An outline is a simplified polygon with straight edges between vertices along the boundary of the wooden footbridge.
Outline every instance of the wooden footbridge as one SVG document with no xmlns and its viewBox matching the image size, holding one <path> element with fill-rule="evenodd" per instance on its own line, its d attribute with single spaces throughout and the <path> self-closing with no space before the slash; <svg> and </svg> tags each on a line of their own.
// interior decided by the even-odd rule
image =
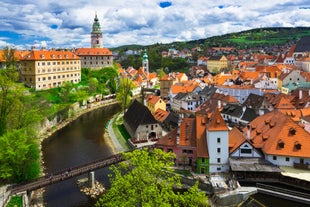
<svg viewBox="0 0 310 207">
<path fill-rule="evenodd" d="M 15 185 L 12 186 L 10 190 L 11 191 L 11 195 L 13 195 L 26 192 L 28 193 L 34 190 L 51 185 L 58 182 L 87 173 L 104 167 L 124 161 L 124 158 L 121 153 L 102 159 L 98 160 L 82 165 L 71 168 L 69 168 L 59 172 L 43 176 L 35 180 L 30 181 L 28 182 Z"/>
</svg>

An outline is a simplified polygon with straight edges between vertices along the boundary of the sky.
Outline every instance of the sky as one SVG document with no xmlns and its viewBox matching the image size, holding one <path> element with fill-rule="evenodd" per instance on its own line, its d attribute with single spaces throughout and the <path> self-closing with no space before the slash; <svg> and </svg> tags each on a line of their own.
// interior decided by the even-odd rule
<svg viewBox="0 0 310 207">
<path fill-rule="evenodd" d="M 104 0 L 77 0 L 71 1 L 39 0 L 0 0 L 1 4 L 0 11 L 0 48 L 8 46 L 18 49 L 30 49 L 33 45 L 37 48 L 45 47 L 49 49 L 55 48 L 71 48 L 90 47 L 90 35 L 95 14 L 98 16 L 103 34 L 103 47 L 111 48 L 119 46 L 132 44 L 147 45 L 158 43 L 170 43 L 176 41 L 184 41 L 195 40 L 234 32 L 238 32 L 255 28 L 268 27 L 310 27 L 310 5 L 309 0 L 219 0 Z"/>
</svg>

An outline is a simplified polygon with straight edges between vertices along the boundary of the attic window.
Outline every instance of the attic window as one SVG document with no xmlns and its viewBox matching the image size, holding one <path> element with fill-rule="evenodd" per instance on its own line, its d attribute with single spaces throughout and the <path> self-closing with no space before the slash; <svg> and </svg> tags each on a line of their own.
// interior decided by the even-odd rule
<svg viewBox="0 0 310 207">
<path fill-rule="evenodd" d="M 295 135 L 296 133 L 296 128 L 295 130 L 292 126 L 289 130 L 289 135 Z"/>
<path fill-rule="evenodd" d="M 41 58 L 42 59 L 46 58 L 45 57 L 42 53 Z"/>
<path fill-rule="evenodd" d="M 202 119 L 201 122 L 202 125 L 205 125 L 206 123 L 205 119 Z"/>
<path fill-rule="evenodd" d="M 270 128 L 274 127 L 276 124 L 276 123 L 277 122 L 273 121 L 269 123 Z"/>
<path fill-rule="evenodd" d="M 297 140 L 295 143 L 295 147 L 298 151 L 299 150 L 301 149 L 301 145 Z"/>
<path fill-rule="evenodd" d="M 218 124 L 220 124 L 220 119 L 217 119 L 216 122 Z"/>
<path fill-rule="evenodd" d="M 284 142 L 281 140 L 278 141 L 278 145 L 280 148 L 284 148 Z"/>
<path fill-rule="evenodd" d="M 257 129 L 256 132 L 257 135 L 261 134 L 263 132 L 261 130 Z"/>
<path fill-rule="evenodd" d="M 270 119 L 266 119 L 265 122 L 266 125 L 270 123 Z"/>
<path fill-rule="evenodd" d="M 255 124 L 251 124 L 251 128 L 254 129 L 256 128 L 256 125 Z"/>
<path fill-rule="evenodd" d="M 263 135 L 262 137 L 263 141 L 267 140 L 269 137 L 269 135 Z"/>
</svg>

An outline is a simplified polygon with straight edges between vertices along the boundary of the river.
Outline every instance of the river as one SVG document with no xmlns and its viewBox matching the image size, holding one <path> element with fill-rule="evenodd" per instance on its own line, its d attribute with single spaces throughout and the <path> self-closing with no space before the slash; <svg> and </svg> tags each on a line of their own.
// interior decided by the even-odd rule
<svg viewBox="0 0 310 207">
<path fill-rule="evenodd" d="M 114 114 L 120 111 L 120 107 L 116 105 L 115 105 L 97 109 L 82 115 L 77 119 L 70 123 L 65 127 L 56 132 L 42 143 L 43 158 L 45 170 L 46 173 L 50 173 L 60 171 L 60 170 L 90 162 L 94 160 L 110 156 L 112 152 L 110 141 L 104 138 L 105 126 Z M 82 194 L 76 184 L 77 178 L 73 178 L 50 186 L 45 189 L 44 198 L 45 207 L 84 207 L 93 206 L 94 203 L 86 196 Z M 107 175 L 109 171 L 108 167 L 95 171 L 95 178 L 107 187 L 110 185 Z M 86 177 L 87 175 L 77 177 L 79 178 Z"/>
<path fill-rule="evenodd" d="M 65 127 L 56 132 L 42 143 L 43 157 L 45 172 L 48 173 L 54 172 L 78 165 L 90 162 L 97 159 L 107 157 L 113 154 L 110 141 L 104 137 L 105 130 L 105 126 L 112 116 L 121 110 L 118 104 L 97 109 L 82 115 L 77 119 L 70 123 Z M 44 197 L 45 207 L 87 207 L 94 206 L 94 202 L 88 199 L 88 197 L 81 193 L 76 183 L 78 178 L 86 177 L 88 175 L 84 175 L 77 178 L 73 178 L 50 186 L 45 189 Z M 305 205 L 273 197 L 260 194 L 253 196 L 260 202 L 269 207 L 292 207 L 304 207 Z M 110 185 L 108 178 L 109 171 L 108 167 L 95 171 L 95 176 L 98 181 L 104 184 L 107 189 Z"/>
</svg>

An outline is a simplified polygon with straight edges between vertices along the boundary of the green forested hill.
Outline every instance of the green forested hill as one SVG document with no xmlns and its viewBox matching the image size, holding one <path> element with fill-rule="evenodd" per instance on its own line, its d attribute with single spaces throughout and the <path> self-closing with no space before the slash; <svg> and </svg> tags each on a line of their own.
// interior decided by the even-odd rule
<svg viewBox="0 0 310 207">
<path fill-rule="evenodd" d="M 165 50 L 172 47 L 176 49 L 192 48 L 198 46 L 202 47 L 204 49 L 214 46 L 231 46 L 236 47 L 241 49 L 247 47 L 247 48 L 259 46 L 282 45 L 287 44 L 285 43 L 295 42 L 304 36 L 310 36 L 310 27 L 280 27 L 278 28 L 261 28 L 248 30 L 235 33 L 231 33 L 219 36 L 215 36 L 203 39 L 195 40 L 184 42 L 175 42 L 167 44 L 155 44 L 146 46 L 140 45 L 130 45 L 122 46 L 115 48 L 111 48 L 112 51 L 125 51 L 130 49 L 135 50 L 145 48 L 156 48 L 161 50 Z"/>
</svg>

